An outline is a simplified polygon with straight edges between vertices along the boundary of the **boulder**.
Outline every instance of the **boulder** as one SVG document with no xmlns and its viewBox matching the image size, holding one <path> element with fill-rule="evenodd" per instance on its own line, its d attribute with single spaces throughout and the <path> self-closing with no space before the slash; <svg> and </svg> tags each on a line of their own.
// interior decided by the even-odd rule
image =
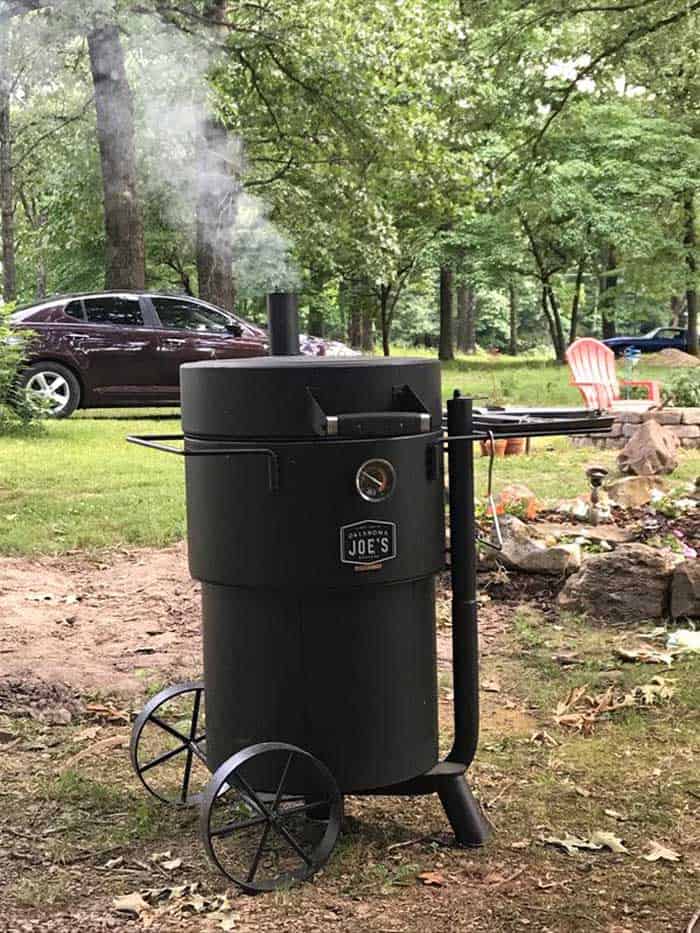
<svg viewBox="0 0 700 933">
<path fill-rule="evenodd" d="M 700 562 L 696 559 L 686 561 L 676 567 L 673 575 L 671 587 L 671 614 L 673 618 L 700 618 Z"/>
<path fill-rule="evenodd" d="M 617 624 L 638 623 L 643 620 L 664 618 L 668 613 L 670 583 L 675 567 L 683 559 L 678 555 L 655 549 L 643 544 L 622 544 L 613 551 L 589 557 L 580 570 L 568 579 L 558 598 L 559 608 Z"/>
<path fill-rule="evenodd" d="M 562 576 L 575 571 L 580 567 L 582 558 L 580 544 L 557 544 L 550 546 L 544 541 L 531 534 L 528 526 L 513 515 L 507 515 L 499 519 L 503 540 L 503 550 L 499 552 L 491 549 L 486 550 L 482 556 L 482 563 L 487 566 L 502 564 L 508 568 L 529 572 Z M 490 538 L 494 544 L 498 541 L 493 530 Z"/>
<path fill-rule="evenodd" d="M 638 475 L 671 474 L 678 464 L 677 452 L 680 444 L 672 430 L 651 420 L 640 425 L 632 435 L 618 457 L 618 464 L 622 472 Z"/>
<path fill-rule="evenodd" d="M 668 487 L 661 478 L 653 476 L 628 476 L 614 479 L 608 482 L 604 488 L 607 492 L 610 499 L 625 508 L 634 508 L 644 506 L 651 501 L 653 491 L 657 489 L 663 491 Z"/>
</svg>

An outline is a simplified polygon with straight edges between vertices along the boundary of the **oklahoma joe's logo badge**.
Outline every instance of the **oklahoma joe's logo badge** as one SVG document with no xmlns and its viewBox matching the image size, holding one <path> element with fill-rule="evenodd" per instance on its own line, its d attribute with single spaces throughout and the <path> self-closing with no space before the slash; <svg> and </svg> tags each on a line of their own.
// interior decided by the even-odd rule
<svg viewBox="0 0 700 933">
<path fill-rule="evenodd" d="M 396 523 L 371 520 L 367 520 L 340 527 L 340 540 L 341 562 L 358 566 L 381 564 L 396 557 Z"/>
</svg>

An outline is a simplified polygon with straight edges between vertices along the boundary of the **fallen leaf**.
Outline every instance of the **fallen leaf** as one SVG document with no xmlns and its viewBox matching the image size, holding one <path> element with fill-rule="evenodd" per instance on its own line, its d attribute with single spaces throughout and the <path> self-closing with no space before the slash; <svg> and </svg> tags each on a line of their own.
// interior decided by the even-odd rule
<svg viewBox="0 0 700 933">
<path fill-rule="evenodd" d="M 629 850 L 624 845 L 621 839 L 611 832 L 598 830 L 591 834 L 590 839 L 592 843 L 598 844 L 608 849 L 614 853 L 623 854 L 629 854 Z"/>
<path fill-rule="evenodd" d="M 418 874 L 417 878 L 426 886 L 445 886 L 447 882 L 444 876 L 440 873 L 436 871 L 427 871 L 422 873 Z"/>
<path fill-rule="evenodd" d="M 169 850 L 164 852 L 154 852 L 149 856 L 149 860 L 153 862 L 162 862 L 163 860 L 167 860 L 172 859 L 172 851 Z"/>
<path fill-rule="evenodd" d="M 518 850 L 528 848 L 530 843 L 529 844 L 529 840 L 522 840 L 511 843 L 510 848 Z"/>
<path fill-rule="evenodd" d="M 563 838 L 553 837 L 542 837 L 542 842 L 549 845 L 553 845 L 564 849 L 568 855 L 575 855 L 578 850 L 600 850 L 603 846 L 588 840 L 566 834 Z"/>
<path fill-rule="evenodd" d="M 105 864 L 99 867 L 105 870 L 112 870 L 117 868 L 124 864 L 124 860 L 123 856 L 120 856 L 113 859 L 108 860 Z"/>
<path fill-rule="evenodd" d="M 577 785 L 574 788 L 577 795 L 586 798 L 591 798 L 591 792 L 585 788 Z"/>
<path fill-rule="evenodd" d="M 167 871 L 174 871 L 182 866 L 182 858 L 177 858 L 175 859 L 168 860 L 160 863 L 160 866 Z"/>
<path fill-rule="evenodd" d="M 501 693 L 501 686 L 495 681 L 483 681 L 482 684 L 482 689 L 487 692 Z"/>
<path fill-rule="evenodd" d="M 672 653 L 659 651 L 650 646 L 642 646 L 636 649 L 630 648 L 618 648 L 615 653 L 621 659 L 625 661 L 643 663 L 663 663 L 670 667 L 673 662 L 673 657 Z"/>
<path fill-rule="evenodd" d="M 67 770 L 71 768 L 78 762 L 90 756 L 109 749 L 122 748 L 128 747 L 129 743 L 129 736 L 111 736 L 86 747 L 76 754 L 64 762 L 62 770 Z"/>
<path fill-rule="evenodd" d="M 604 814 L 608 816 L 621 822 L 626 821 L 627 817 L 623 814 L 615 810 L 611 809 L 605 809 Z"/>
<path fill-rule="evenodd" d="M 649 842 L 650 850 L 647 854 L 642 855 L 642 858 L 648 861 L 653 862 L 660 860 L 676 862 L 681 859 L 681 854 L 672 849 L 668 848 L 653 840 Z"/>
<path fill-rule="evenodd" d="M 660 676 L 655 676 L 650 683 L 644 684 L 636 687 L 633 694 L 641 700 L 642 705 L 653 705 L 657 703 L 661 703 L 672 698 L 674 694 L 675 690 L 671 682 Z"/>
<path fill-rule="evenodd" d="M 150 909 L 149 905 L 140 893 L 136 892 L 129 894 L 114 898 L 112 904 L 114 910 L 120 913 L 126 913 L 139 916 L 144 912 Z"/>
<path fill-rule="evenodd" d="M 75 741 L 77 742 L 95 739 L 97 735 L 101 732 L 101 726 L 92 726 L 82 731 L 75 736 Z"/>
</svg>

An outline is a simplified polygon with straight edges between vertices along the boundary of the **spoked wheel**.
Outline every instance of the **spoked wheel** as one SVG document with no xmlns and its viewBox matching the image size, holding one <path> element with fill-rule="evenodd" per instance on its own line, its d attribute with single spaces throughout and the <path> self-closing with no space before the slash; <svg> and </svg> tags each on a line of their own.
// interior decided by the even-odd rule
<svg viewBox="0 0 700 933">
<path fill-rule="evenodd" d="M 263 743 L 243 749 L 223 763 L 211 778 L 202 799 L 200 815 L 201 836 L 210 859 L 228 877 L 247 892 L 272 891 L 308 879 L 325 864 L 335 845 L 341 826 L 343 806 L 342 797 L 335 780 L 327 767 L 307 752 L 295 746 L 282 743 Z"/>
<path fill-rule="evenodd" d="M 203 682 L 190 682 L 171 686 L 152 697 L 137 718 L 133 727 L 130 748 L 132 766 L 147 790 L 162 802 L 177 806 L 193 806 L 201 801 L 201 792 L 210 776 L 205 757 L 204 686 Z"/>
</svg>

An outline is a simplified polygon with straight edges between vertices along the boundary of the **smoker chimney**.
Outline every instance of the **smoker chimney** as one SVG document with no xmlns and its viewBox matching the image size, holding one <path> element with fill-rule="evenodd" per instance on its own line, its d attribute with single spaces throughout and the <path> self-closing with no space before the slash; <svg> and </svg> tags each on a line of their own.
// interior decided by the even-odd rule
<svg viewBox="0 0 700 933">
<path fill-rule="evenodd" d="M 271 355 L 282 356 L 290 356 L 299 355 L 299 337 L 298 304 L 297 296 L 293 293 L 278 292 L 267 295 L 268 324 Z"/>
</svg>

